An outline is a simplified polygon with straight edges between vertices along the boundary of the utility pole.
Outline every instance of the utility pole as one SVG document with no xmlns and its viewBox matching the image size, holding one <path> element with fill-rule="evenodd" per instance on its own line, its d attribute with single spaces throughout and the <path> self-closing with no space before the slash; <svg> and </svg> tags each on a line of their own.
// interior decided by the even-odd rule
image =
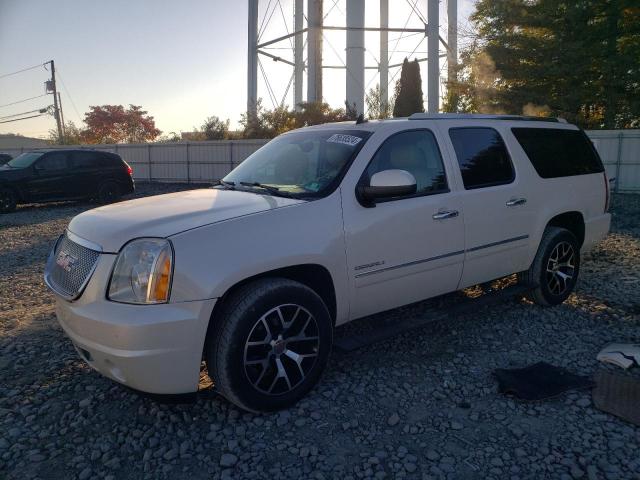
<svg viewBox="0 0 640 480">
<path fill-rule="evenodd" d="M 60 117 L 62 127 L 62 131 L 63 139 L 66 139 L 66 132 L 62 105 L 60 92 L 59 91 L 57 92 Z"/>
<path fill-rule="evenodd" d="M 51 74 L 51 87 L 53 95 L 54 101 L 54 115 L 56 120 L 57 126 L 58 137 L 59 143 L 63 143 L 63 138 L 61 118 L 60 111 L 58 95 L 56 84 L 55 75 L 55 69 L 54 60 L 50 60 Z"/>
</svg>

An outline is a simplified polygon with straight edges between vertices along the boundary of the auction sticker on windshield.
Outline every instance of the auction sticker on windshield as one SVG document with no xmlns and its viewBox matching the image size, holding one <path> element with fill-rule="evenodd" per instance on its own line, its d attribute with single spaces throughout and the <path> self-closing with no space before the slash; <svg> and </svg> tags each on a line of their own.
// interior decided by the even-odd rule
<svg viewBox="0 0 640 480">
<path fill-rule="evenodd" d="M 362 138 L 355 136 L 344 134 L 335 134 L 327 139 L 327 142 L 332 143 L 337 143 L 352 146 L 356 146 L 362 139 Z"/>
</svg>

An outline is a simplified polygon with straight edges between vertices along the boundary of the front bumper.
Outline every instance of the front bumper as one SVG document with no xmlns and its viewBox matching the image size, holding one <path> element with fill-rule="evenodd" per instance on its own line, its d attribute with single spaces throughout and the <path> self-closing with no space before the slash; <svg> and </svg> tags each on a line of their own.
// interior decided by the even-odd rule
<svg viewBox="0 0 640 480">
<path fill-rule="evenodd" d="M 140 391 L 156 394 L 183 394 L 197 391 L 204 341 L 211 313 L 215 304 L 215 299 L 154 305 L 132 305 L 106 301 L 106 292 L 108 277 L 116 255 L 103 254 L 82 296 L 75 303 L 57 297 L 56 310 L 57 318 L 65 333 L 69 336 L 81 357 L 93 368 L 109 378 Z"/>
</svg>

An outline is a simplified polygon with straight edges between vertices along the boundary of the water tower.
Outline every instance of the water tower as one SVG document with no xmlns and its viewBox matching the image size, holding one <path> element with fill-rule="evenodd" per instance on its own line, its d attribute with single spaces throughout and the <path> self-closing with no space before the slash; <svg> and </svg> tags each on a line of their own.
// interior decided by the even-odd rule
<svg viewBox="0 0 640 480">
<path fill-rule="evenodd" d="M 323 71 L 328 68 L 345 68 L 346 101 L 360 113 L 364 113 L 365 85 L 365 70 L 373 68 L 379 70 L 382 105 L 388 102 L 389 68 L 399 68 L 401 64 L 389 65 L 388 36 L 391 31 L 405 34 L 423 33 L 427 40 L 427 57 L 417 61 L 427 61 L 427 112 L 438 113 L 440 94 L 440 57 L 446 57 L 448 62 L 448 77 L 451 81 L 456 74 L 457 52 L 457 0 L 447 0 L 448 31 L 446 43 L 439 33 L 439 0 L 405 0 L 424 25 L 422 28 L 409 28 L 389 25 L 389 0 L 369 0 L 366 6 L 379 8 L 379 25 L 365 25 L 365 0 L 346 0 L 346 21 L 344 25 L 326 25 L 323 0 L 293 0 L 293 30 L 268 40 L 259 40 L 259 0 L 248 0 L 248 54 L 247 113 L 255 116 L 258 97 L 258 78 L 259 56 L 263 55 L 294 68 L 292 77 L 294 104 L 323 100 Z M 346 60 L 343 66 L 323 65 L 323 32 L 336 30 L 346 32 Z M 380 32 L 378 64 L 374 66 L 365 66 L 365 47 L 371 50 L 372 46 L 365 46 L 365 35 L 367 31 Z M 287 40 L 292 43 L 294 54 L 293 62 L 265 50 L 265 48 Z M 272 17 L 276 7 L 284 14 L 280 0 L 269 0 L 261 26 Z M 426 3 L 427 17 L 421 15 L 419 9 L 421 3 Z M 306 96 L 303 88 L 306 73 Z M 339 0 L 332 0 L 334 8 Z M 305 47 L 308 58 L 304 62 Z M 441 44 L 445 53 L 441 54 Z"/>
</svg>

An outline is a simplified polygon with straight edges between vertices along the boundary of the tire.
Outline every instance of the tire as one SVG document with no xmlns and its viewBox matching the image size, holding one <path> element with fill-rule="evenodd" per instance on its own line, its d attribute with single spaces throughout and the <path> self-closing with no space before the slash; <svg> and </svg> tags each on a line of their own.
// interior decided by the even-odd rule
<svg viewBox="0 0 640 480">
<path fill-rule="evenodd" d="M 205 348 L 205 357 L 209 374 L 218 392 L 240 408 L 253 412 L 268 412 L 290 407 L 310 391 L 318 381 L 328 361 L 333 341 L 333 330 L 331 317 L 323 301 L 313 290 L 298 282 L 281 278 L 263 278 L 250 283 L 240 288 L 226 300 L 220 312 L 211 321 Z"/>
<path fill-rule="evenodd" d="M 102 184 L 98 187 L 97 199 L 98 203 L 103 204 L 107 204 L 116 202 L 121 196 L 121 190 L 119 186 L 116 182 L 111 181 L 107 181 Z"/>
<path fill-rule="evenodd" d="M 558 227 L 547 227 L 544 233 L 536 256 L 529 270 L 519 274 L 519 279 L 521 283 L 533 286 L 533 289 L 529 295 L 532 301 L 541 306 L 551 306 L 560 304 L 568 298 L 575 288 L 580 268 L 580 249 L 579 244 L 574 234 L 566 229 Z"/>
<path fill-rule="evenodd" d="M 4 187 L 0 187 L 0 213 L 9 213 L 15 211 L 17 204 L 17 196 L 14 190 L 10 188 Z"/>
</svg>

